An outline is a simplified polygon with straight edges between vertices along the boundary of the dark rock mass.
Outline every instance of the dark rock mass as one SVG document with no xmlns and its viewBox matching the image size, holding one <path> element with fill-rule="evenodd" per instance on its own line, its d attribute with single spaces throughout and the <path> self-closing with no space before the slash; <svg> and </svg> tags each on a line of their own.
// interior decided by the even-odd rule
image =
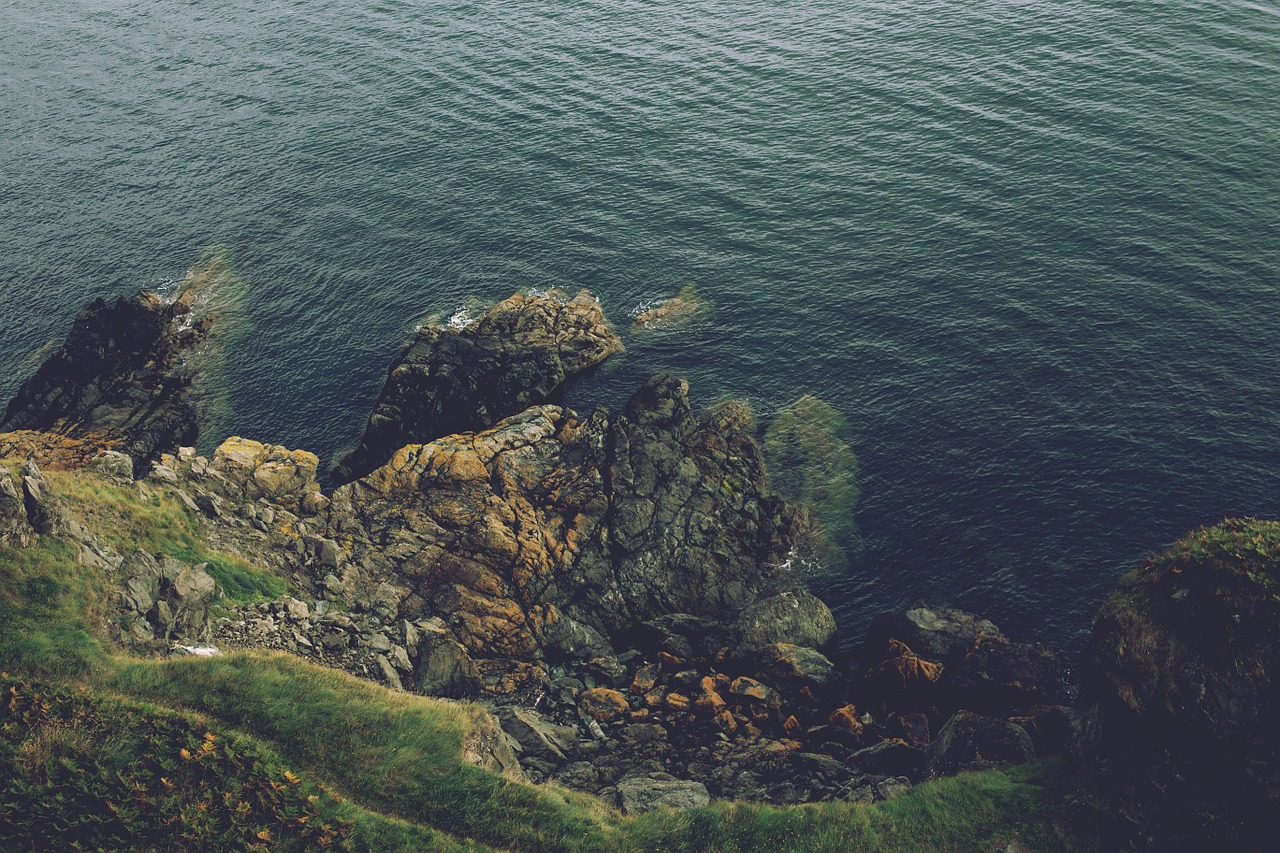
<svg viewBox="0 0 1280 853">
<path fill-rule="evenodd" d="M 328 537 L 352 543 L 344 577 L 350 600 L 368 600 L 381 586 L 396 617 L 409 620 L 438 616 L 485 673 L 492 691 L 502 693 L 533 674 L 529 668 L 542 660 L 586 660 L 608 654 L 644 621 L 675 613 L 730 623 L 743 609 L 775 592 L 790 591 L 785 613 L 769 622 L 768 642 L 825 643 L 834 624 L 825 604 L 796 588 L 785 558 L 805 520 L 765 491 L 763 466 L 743 410 L 731 405 L 700 419 L 693 414 L 685 382 L 661 375 L 644 386 L 619 418 L 599 411 L 586 418 L 556 405 L 534 406 L 479 434 L 452 435 L 399 449 L 384 467 L 333 492 Z"/>
<path fill-rule="evenodd" d="M 28 379 L 8 406 L 0 431 L 40 431 L 73 439 L 90 440 L 101 449 L 115 449 L 132 457 L 137 475 L 142 475 L 159 455 L 193 443 L 198 431 L 196 407 L 189 392 L 192 378 L 185 364 L 185 355 L 206 336 L 206 321 L 192 322 L 190 291 L 172 302 L 147 292 L 112 304 L 97 299 L 78 315 L 64 345 Z"/>
<path fill-rule="evenodd" d="M 371 473 L 405 445 L 425 443 L 450 434 L 481 430 L 554 396 L 568 379 L 598 365 L 622 345 L 606 322 L 598 302 L 584 291 L 569 300 L 556 293 L 537 296 L 515 295 L 499 303 L 482 318 L 461 328 L 426 325 L 395 360 L 359 447 L 334 469 L 337 482 L 348 482 Z"/>
<path fill-rule="evenodd" d="M 1198 530 L 1124 579 L 1097 616 L 1081 666 L 1082 731 L 1078 742 L 1080 757 L 1095 782 L 1096 808 L 1112 824 L 1110 833 L 1141 849 L 1178 850 L 1225 849 L 1272 849 L 1280 829 L 1280 523 L 1245 518 Z"/>
</svg>

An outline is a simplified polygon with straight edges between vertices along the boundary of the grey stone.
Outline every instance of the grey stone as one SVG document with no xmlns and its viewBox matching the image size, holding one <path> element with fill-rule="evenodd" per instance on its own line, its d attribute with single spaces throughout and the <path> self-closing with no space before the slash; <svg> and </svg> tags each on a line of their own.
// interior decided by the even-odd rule
<svg viewBox="0 0 1280 853">
<path fill-rule="evenodd" d="M 393 690 L 403 690 L 401 680 L 395 668 L 385 655 L 378 654 L 374 657 L 383 678 Z"/>
<path fill-rule="evenodd" d="M 499 710 L 498 718 L 503 730 L 517 742 L 525 755 L 551 761 L 557 764 L 563 763 L 574 750 L 577 740 L 577 730 L 570 727 L 553 724 L 531 709 L 515 707 L 506 707 Z"/>
<path fill-rule="evenodd" d="M 779 594 L 754 603 L 745 609 L 735 626 L 739 647 L 745 650 L 754 649 L 770 644 L 781 643 L 817 649 L 827 645 L 834 638 L 836 627 L 830 608 L 806 590 L 796 590 Z"/>
<path fill-rule="evenodd" d="M 1030 737 L 1022 727 L 1006 720 L 984 716 L 966 711 L 959 711 L 953 715 L 929 746 L 926 770 L 930 778 L 954 774 L 966 770 L 983 769 L 1009 763 L 1023 763 L 1035 759 L 1035 750 Z"/>
<path fill-rule="evenodd" d="M 707 805 L 711 800 L 705 784 L 692 781 L 665 781 L 644 777 L 632 777 L 619 782 L 617 786 L 619 804 L 624 814 L 631 815 L 640 814 L 659 807 L 667 807 L 681 809 Z"/>
</svg>

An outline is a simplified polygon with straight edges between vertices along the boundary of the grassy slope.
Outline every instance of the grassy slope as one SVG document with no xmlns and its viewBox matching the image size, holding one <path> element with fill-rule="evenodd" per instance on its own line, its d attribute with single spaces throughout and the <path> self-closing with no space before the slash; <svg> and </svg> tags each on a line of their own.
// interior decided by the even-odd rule
<svg viewBox="0 0 1280 853">
<path fill-rule="evenodd" d="M 462 738 L 479 711 L 472 706 L 401 694 L 280 654 L 242 653 L 211 659 L 145 660 L 123 654 L 100 638 L 98 628 L 108 615 L 111 578 L 95 577 L 78 564 L 70 546 L 47 538 L 35 549 L 0 552 L 0 669 L 46 682 L 42 689 L 57 691 L 59 683 L 84 686 L 84 702 L 106 703 L 105 717 L 121 734 L 122 756 L 141 762 L 154 759 L 149 720 L 180 719 L 225 736 L 257 755 L 266 777 L 287 765 L 308 785 L 341 791 L 347 802 L 320 792 L 323 820 L 349 822 L 348 833 L 334 846 L 373 850 L 501 849 L 574 851 L 923 850 L 978 850 L 1015 837 L 1032 850 L 1058 849 L 1049 825 L 1061 810 L 1068 787 L 1056 765 L 1040 765 L 968 775 L 922 785 L 894 801 L 874 806 L 832 804 L 787 808 L 722 803 L 684 812 L 659 811 L 634 819 L 624 818 L 594 799 L 550 786 L 536 787 L 510 781 L 460 760 Z M 132 490 L 82 475 L 49 475 L 51 484 L 77 517 L 120 552 L 140 547 L 222 565 L 241 598 L 276 595 L 282 583 L 238 560 L 211 552 L 200 538 L 197 524 L 172 497 L 144 501 Z M 5 763 L 43 735 L 10 723 Z M 269 849 L 288 849 L 287 826 L 280 825 Z M 206 781 L 210 801 L 228 794 L 217 779 Z M 233 841 L 228 835 L 220 849 L 248 849 L 259 841 Z"/>
</svg>

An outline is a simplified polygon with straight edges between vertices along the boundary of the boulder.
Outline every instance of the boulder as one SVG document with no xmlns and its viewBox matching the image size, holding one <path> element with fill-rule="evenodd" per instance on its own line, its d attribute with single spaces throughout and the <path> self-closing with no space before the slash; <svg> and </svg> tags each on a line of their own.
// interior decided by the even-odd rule
<svg viewBox="0 0 1280 853">
<path fill-rule="evenodd" d="M 135 468 L 133 459 L 125 453 L 113 450 L 106 450 L 91 460 L 87 469 L 112 479 L 129 482 L 133 481 Z"/>
<path fill-rule="evenodd" d="M 981 637 L 1004 637 L 994 623 L 970 613 L 956 609 L 932 608 L 921 604 L 904 612 L 880 614 L 873 619 L 865 635 L 863 646 L 863 660 L 881 660 L 890 640 L 898 640 L 909 647 L 922 658 L 940 663 L 945 667 L 953 667 L 960 663 Z"/>
<path fill-rule="evenodd" d="M 571 727 L 553 724 L 532 709 L 513 707 L 504 707 L 499 710 L 497 715 L 502 728 L 518 745 L 522 754 L 558 764 L 564 762 L 574 753 L 577 743 L 577 731 Z"/>
<path fill-rule="evenodd" d="M 967 770 L 985 769 L 1003 764 L 1028 762 L 1035 758 L 1035 751 L 1031 738 L 1023 728 L 1009 721 L 958 710 L 943 727 L 929 747 L 927 754 L 926 774 L 931 778 L 951 775 Z"/>
<path fill-rule="evenodd" d="M 918 779 L 926 761 L 925 751 L 899 740 L 887 740 L 856 751 L 848 757 L 846 764 L 861 773 L 908 777 Z"/>
<path fill-rule="evenodd" d="M 795 590 L 776 595 L 756 602 L 745 609 L 734 627 L 740 649 L 755 649 L 768 644 L 782 643 L 813 648 L 823 648 L 834 638 L 836 627 L 834 618 L 829 608 L 821 601 L 805 590 Z"/>
<path fill-rule="evenodd" d="M 605 321 L 599 303 L 585 291 L 570 299 L 556 293 L 534 296 L 517 294 L 499 303 L 480 319 L 462 327 L 426 325 L 396 359 L 358 448 L 337 466 L 334 478 L 344 483 L 362 477 L 388 461 L 397 449 L 454 434 L 482 430 L 533 405 L 544 403 L 561 389 L 567 380 L 596 366 L 621 347 L 621 342 Z"/>
<path fill-rule="evenodd" d="M 592 688 L 582 692 L 578 698 L 579 706 L 585 714 L 599 722 L 610 722 L 620 719 L 629 712 L 630 706 L 625 696 L 617 690 L 606 688 Z"/>
<path fill-rule="evenodd" d="M 217 483 L 224 494 L 244 500 L 252 501 L 262 498 L 295 512 L 301 512 L 304 497 L 319 491 L 320 487 L 316 481 L 319 459 L 315 454 L 301 450 L 290 450 L 284 447 L 266 444 L 232 435 L 221 443 L 215 450 L 209 466 L 213 476 L 206 479 Z M 329 567 L 336 568 L 336 561 Z"/>
<path fill-rule="evenodd" d="M 830 660 L 816 650 L 786 643 L 773 643 L 758 648 L 751 656 L 755 661 L 762 679 L 770 683 L 798 688 L 806 686 L 819 687 L 826 685 L 834 676 L 834 667 Z"/>
<path fill-rule="evenodd" d="M 0 546 L 11 547 L 26 547 L 34 543 L 39 536 L 29 522 L 23 491 L 15 482 L 7 467 L 0 465 Z"/>
<path fill-rule="evenodd" d="M 397 590 L 390 617 L 412 620 L 438 616 L 481 668 L 514 670 L 544 659 L 554 663 L 610 657 L 616 644 L 653 636 L 664 655 L 706 652 L 717 624 L 726 622 L 766 591 L 792 581 L 783 565 L 803 519 L 764 491 L 764 469 L 745 417 L 731 407 L 698 419 L 689 403 L 686 383 L 663 375 L 646 382 L 619 418 L 599 411 L 584 419 L 558 406 L 534 406 L 481 433 L 447 436 L 427 444 L 401 447 L 384 467 L 333 492 L 324 538 L 342 542 L 348 564 L 358 566 L 362 590 L 382 583 Z M 826 641 L 834 629 L 829 610 L 806 592 L 792 592 L 762 609 L 760 632 L 770 641 Z M 486 685 L 506 685 L 511 679 L 494 677 Z"/>
<path fill-rule="evenodd" d="M 449 636 L 438 634 L 424 634 L 419 643 L 419 652 L 414 678 L 420 692 L 431 695 L 459 698 L 473 696 L 481 689 L 481 673 L 465 648 Z"/>
<path fill-rule="evenodd" d="M 119 601 L 132 639 L 159 639 L 190 642 L 207 640 L 210 634 L 209 611 L 211 604 L 223 594 L 217 583 L 205 570 L 205 565 L 190 566 L 166 556 L 156 557 L 140 550 L 126 557 L 119 570 L 125 577 Z"/>
<path fill-rule="evenodd" d="M 919 693 L 902 701 L 937 703 L 950 709 L 961 708 L 999 715 L 1016 708 L 1056 703 L 1062 688 L 1057 656 L 1041 644 L 1011 642 L 992 622 L 963 611 L 931 608 L 921 605 L 902 613 L 877 615 L 868 630 L 863 643 L 863 660 L 886 662 L 875 669 L 878 684 L 892 693 L 911 692 L 910 684 L 935 683 L 937 688 L 925 694 Z M 926 664 L 923 671 L 914 664 L 916 660 Z M 936 664 L 942 665 L 935 673 L 929 669 Z"/>
<path fill-rule="evenodd" d="M 617 788 L 620 806 L 624 814 L 631 815 L 640 814 L 659 807 L 682 809 L 699 807 L 709 804 L 710 796 L 705 785 L 699 782 L 680 780 L 662 780 L 645 777 L 631 777 L 618 783 Z"/>
</svg>

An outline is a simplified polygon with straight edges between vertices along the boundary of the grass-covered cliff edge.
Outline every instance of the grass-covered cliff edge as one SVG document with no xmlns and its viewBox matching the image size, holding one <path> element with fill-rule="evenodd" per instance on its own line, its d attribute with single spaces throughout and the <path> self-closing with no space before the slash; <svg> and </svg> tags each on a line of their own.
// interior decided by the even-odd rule
<svg viewBox="0 0 1280 853">
<path fill-rule="evenodd" d="M 114 578 L 79 560 L 85 533 L 117 552 L 140 548 L 213 564 L 244 600 L 275 592 L 285 581 L 209 546 L 201 534 L 201 520 L 164 489 L 117 483 L 92 472 L 49 473 L 44 477 L 67 517 L 80 520 L 79 537 L 42 536 L 35 546 L 0 549 L 0 659 L 4 672 L 0 705 L 0 841 L 9 849 L 160 850 L 243 849 L 464 850 L 968 850 L 1016 840 L 1030 850 L 1059 849 L 1052 825 L 1065 805 L 1066 788 L 1057 765 L 1039 765 L 967 774 L 917 786 L 894 800 L 876 805 L 837 803 L 785 808 L 728 803 L 628 818 L 584 794 L 514 781 L 463 758 L 486 735 L 486 715 L 479 706 L 399 693 L 282 653 L 242 652 L 216 657 L 154 658 L 129 655 L 107 638 Z"/>
</svg>

